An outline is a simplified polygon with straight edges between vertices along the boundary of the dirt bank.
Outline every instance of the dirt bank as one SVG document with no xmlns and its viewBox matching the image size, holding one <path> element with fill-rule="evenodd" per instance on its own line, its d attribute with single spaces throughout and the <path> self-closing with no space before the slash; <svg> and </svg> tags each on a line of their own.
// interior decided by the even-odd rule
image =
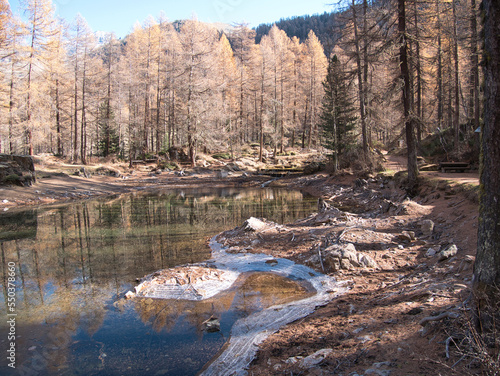
<svg viewBox="0 0 500 376">
<path fill-rule="evenodd" d="M 270 231 L 254 239 L 227 239 L 226 244 L 238 247 L 252 246 L 252 251 L 271 254 L 276 257 L 286 257 L 351 283 L 351 290 L 306 318 L 291 324 L 269 338 L 261 345 L 258 356 L 249 370 L 249 374 L 296 375 L 364 374 L 387 375 L 453 375 L 476 374 L 478 364 L 466 357 L 456 364 L 462 356 L 452 345 L 446 355 L 446 339 L 464 337 L 457 330 L 455 317 L 460 313 L 459 307 L 468 297 L 477 238 L 477 206 L 474 193 L 451 181 L 426 178 L 420 196 L 409 201 L 393 181 L 380 178 L 363 181 L 348 179 L 341 181 L 320 175 L 296 181 L 295 184 L 310 188 L 329 200 L 330 209 L 297 223 Z M 324 349 L 330 351 L 319 363 L 304 365 L 302 359 Z M 358 255 L 353 260 L 352 255 L 338 256 L 339 250 L 345 250 L 350 244 Z M 368 255 L 377 265 L 360 265 L 360 255 Z M 443 319 L 425 321 L 425 317 L 434 317 L 444 313 Z M 340 208 L 353 214 L 340 213 L 334 208 Z"/>
</svg>

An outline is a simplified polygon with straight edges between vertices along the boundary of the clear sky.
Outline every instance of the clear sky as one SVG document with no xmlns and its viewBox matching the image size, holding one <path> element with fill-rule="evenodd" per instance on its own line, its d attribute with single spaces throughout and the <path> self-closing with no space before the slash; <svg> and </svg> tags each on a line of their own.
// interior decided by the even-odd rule
<svg viewBox="0 0 500 376">
<path fill-rule="evenodd" d="M 332 4 L 336 0 L 197 0 L 52 0 L 58 15 L 70 22 L 79 13 L 83 16 L 94 31 L 112 31 L 120 38 L 130 33 L 135 23 L 142 22 L 150 15 L 157 18 L 162 10 L 169 21 L 192 18 L 194 14 L 198 20 L 206 22 L 239 23 L 247 22 L 251 28 L 263 23 L 271 23 L 280 19 L 294 16 L 311 15 L 333 10 Z M 13 13 L 21 13 L 19 6 L 19 0 L 9 0 Z"/>
</svg>

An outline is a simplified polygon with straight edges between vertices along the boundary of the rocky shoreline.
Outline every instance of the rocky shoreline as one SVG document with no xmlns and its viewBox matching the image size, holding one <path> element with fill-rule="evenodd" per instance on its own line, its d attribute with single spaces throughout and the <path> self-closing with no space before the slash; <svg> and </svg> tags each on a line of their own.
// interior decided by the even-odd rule
<svg viewBox="0 0 500 376">
<path fill-rule="evenodd" d="M 393 180 L 382 176 L 366 179 L 337 180 L 324 174 L 288 180 L 288 186 L 309 188 L 319 194 L 318 211 L 294 223 L 284 225 L 252 217 L 239 227 L 215 236 L 227 254 L 242 258 L 248 255 L 266 255 L 270 260 L 285 259 L 345 283 L 350 288 L 301 318 L 272 328 L 275 333 L 259 341 L 256 356 L 245 371 L 233 369 L 233 374 L 248 374 L 361 375 L 462 374 L 477 366 L 474 361 L 460 362 L 464 349 L 449 346 L 451 339 L 460 337 L 464 304 L 468 297 L 476 242 L 477 203 L 469 194 L 448 185 L 422 186 L 422 196 L 410 200 Z"/>
</svg>

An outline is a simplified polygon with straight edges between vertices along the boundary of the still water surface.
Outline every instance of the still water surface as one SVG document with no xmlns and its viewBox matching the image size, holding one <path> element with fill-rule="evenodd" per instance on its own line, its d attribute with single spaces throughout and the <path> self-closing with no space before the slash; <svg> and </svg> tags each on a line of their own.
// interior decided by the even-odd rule
<svg viewBox="0 0 500 376">
<path fill-rule="evenodd" d="M 126 301 L 120 298 L 125 291 L 133 289 L 137 279 L 157 270 L 210 259 L 207 239 L 220 232 L 238 226 L 250 216 L 264 217 L 283 224 L 305 216 L 316 209 L 316 201 L 295 191 L 273 190 L 241 190 L 240 189 L 172 190 L 143 193 L 12 213 L 0 213 L 1 282 L 3 294 L 0 298 L 0 347 L 2 354 L 0 361 L 0 375 L 195 375 L 224 345 L 235 320 L 274 304 L 304 296 L 308 289 L 289 280 L 269 274 L 250 275 L 237 281 L 232 289 L 211 299 L 200 302 L 141 299 Z M 8 315 L 8 289 L 9 265 L 15 265 L 15 316 Z M 10 345 L 8 320 L 15 317 L 15 371 L 8 367 L 7 353 Z M 203 330 L 203 322 L 212 316 L 220 318 L 221 331 L 211 333 Z"/>
</svg>

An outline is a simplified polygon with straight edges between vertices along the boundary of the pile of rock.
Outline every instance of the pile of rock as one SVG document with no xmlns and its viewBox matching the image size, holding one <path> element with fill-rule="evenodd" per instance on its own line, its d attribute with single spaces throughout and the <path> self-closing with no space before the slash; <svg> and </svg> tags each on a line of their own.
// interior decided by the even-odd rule
<svg viewBox="0 0 500 376">
<path fill-rule="evenodd" d="M 377 268 L 378 266 L 373 258 L 363 253 L 357 251 L 355 247 L 352 243 L 345 245 L 339 245 L 337 244 L 330 246 L 323 251 L 324 255 L 324 264 L 327 270 L 334 272 L 341 270 L 351 270 L 357 268 Z"/>
<path fill-rule="evenodd" d="M 307 260 L 306 264 L 317 267 L 320 263 L 326 273 L 333 273 L 342 270 L 353 270 L 357 268 L 368 268 L 375 269 L 379 267 L 375 260 L 370 256 L 361 252 L 358 252 L 352 242 L 347 244 L 334 244 L 321 251 Z"/>
</svg>

